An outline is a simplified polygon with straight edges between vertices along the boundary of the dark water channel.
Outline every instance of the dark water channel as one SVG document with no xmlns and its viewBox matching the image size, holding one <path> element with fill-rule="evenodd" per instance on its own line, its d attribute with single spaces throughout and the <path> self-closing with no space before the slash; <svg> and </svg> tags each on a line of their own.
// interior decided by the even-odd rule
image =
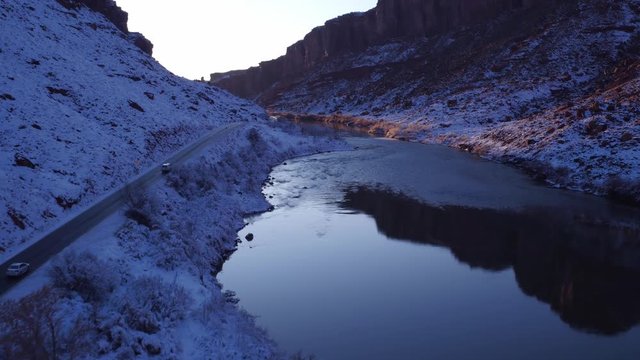
<svg viewBox="0 0 640 360">
<path fill-rule="evenodd" d="M 252 232 L 256 240 L 242 243 L 218 276 L 226 288 L 236 292 L 244 309 L 257 316 L 257 320 L 286 351 L 313 353 L 320 359 L 640 359 L 640 236 L 638 211 L 582 194 L 545 188 L 530 181 L 516 170 L 445 148 L 369 138 L 350 138 L 355 151 L 328 153 L 289 161 L 272 171 L 273 184 L 264 189 L 276 210 L 253 218 L 239 236 Z"/>
</svg>

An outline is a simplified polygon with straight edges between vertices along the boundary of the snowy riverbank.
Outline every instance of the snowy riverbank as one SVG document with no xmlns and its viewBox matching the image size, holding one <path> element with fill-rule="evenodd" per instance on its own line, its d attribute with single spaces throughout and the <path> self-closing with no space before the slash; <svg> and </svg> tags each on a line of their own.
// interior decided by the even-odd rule
<svg viewBox="0 0 640 360">
<path fill-rule="evenodd" d="M 243 215 L 269 208 L 261 193 L 261 186 L 271 167 L 287 158 L 342 147 L 331 139 L 302 136 L 291 129 L 280 129 L 259 106 L 214 87 L 175 76 L 137 46 L 120 21 L 115 23 L 84 5 L 115 7 L 111 1 L 51 0 L 8 0 L 0 2 L 0 62 L 4 69 L 0 81 L 0 212 L 0 257 L 6 257 L 88 208 L 91 204 L 206 133 L 230 123 L 246 124 L 197 158 L 173 170 L 162 183 L 145 190 L 133 190 L 127 217 L 116 213 L 57 257 L 23 280 L 5 295 L 0 321 L 0 359 L 47 358 L 123 359 L 152 357 L 166 359 L 282 358 L 275 344 L 253 324 L 251 317 L 238 309 L 232 295 L 221 290 L 214 275 L 227 254 L 235 248 L 236 232 L 243 225 Z"/>
<path fill-rule="evenodd" d="M 237 307 L 233 294 L 222 290 L 215 276 L 226 256 L 236 248 L 237 231 L 244 225 L 243 218 L 246 214 L 268 210 L 269 205 L 260 191 L 271 167 L 291 157 L 346 147 L 343 143 L 326 137 L 301 136 L 295 128 L 284 125 L 287 129 L 256 125 L 238 131 L 223 142 L 168 174 L 166 183 L 133 194 L 126 216 L 115 216 L 100 230 L 89 233 L 36 273 L 32 280 L 26 279 L 25 288 L 18 286 L 8 294 L 8 298 L 19 298 L 26 295 L 24 289 L 35 290 L 52 280 L 52 284 L 14 304 L 5 304 L 10 311 L 3 315 L 1 324 L 0 353 L 11 358 L 35 351 L 55 352 L 67 358 L 82 355 L 86 358 L 118 359 L 136 356 L 143 358 L 158 355 L 162 358 L 219 359 L 268 359 L 285 357 L 264 332 L 256 327 L 251 316 Z M 30 307 L 44 339 L 37 347 L 21 348 L 33 335 L 30 326 L 18 336 L 6 333 L 11 320 L 19 319 L 19 310 Z M 47 318 L 52 318 L 58 338 L 54 345 L 53 333 L 45 327 Z M 44 303 L 50 303 L 50 311 L 41 311 Z M 118 226 L 118 219 L 125 221 Z"/>
</svg>

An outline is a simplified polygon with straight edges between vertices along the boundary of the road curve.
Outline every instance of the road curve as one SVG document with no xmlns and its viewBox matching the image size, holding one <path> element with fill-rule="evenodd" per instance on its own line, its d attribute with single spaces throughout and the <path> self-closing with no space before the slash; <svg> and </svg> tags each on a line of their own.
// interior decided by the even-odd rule
<svg viewBox="0 0 640 360">
<path fill-rule="evenodd" d="M 98 200 L 78 215 L 51 231 L 27 248 L 0 265 L 0 296 L 6 292 L 18 283 L 20 279 L 13 279 L 5 276 L 6 269 L 12 262 L 27 262 L 31 264 L 31 271 L 35 270 L 82 235 L 119 209 L 124 206 L 130 189 L 134 189 L 147 186 L 153 182 L 162 178 L 160 166 L 158 165 L 141 174 L 108 195 Z M 207 147 L 223 138 L 246 123 L 236 122 L 218 128 L 194 142 L 184 147 L 166 160 L 174 165 L 182 163 L 192 156 L 197 154 Z"/>
</svg>

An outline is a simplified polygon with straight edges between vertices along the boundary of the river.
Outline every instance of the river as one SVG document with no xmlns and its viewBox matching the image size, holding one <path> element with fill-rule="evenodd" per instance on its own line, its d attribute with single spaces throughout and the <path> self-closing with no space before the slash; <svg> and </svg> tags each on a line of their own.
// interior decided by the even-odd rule
<svg viewBox="0 0 640 360">
<path fill-rule="evenodd" d="M 257 317 L 256 321 L 288 352 L 302 351 L 322 359 L 640 359 L 640 249 L 640 211 L 588 195 L 544 187 L 512 168 L 444 147 L 362 137 L 348 137 L 354 151 L 328 153 L 290 160 L 275 168 L 264 191 L 275 210 L 250 218 L 239 236 L 254 233 L 254 241 L 243 241 L 218 276 L 225 289 L 235 291 L 242 307 Z"/>
</svg>

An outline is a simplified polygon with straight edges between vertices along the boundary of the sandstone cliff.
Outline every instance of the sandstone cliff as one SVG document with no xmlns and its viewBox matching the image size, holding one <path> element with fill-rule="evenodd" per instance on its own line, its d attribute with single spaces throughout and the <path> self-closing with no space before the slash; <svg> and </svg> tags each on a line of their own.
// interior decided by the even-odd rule
<svg viewBox="0 0 640 360">
<path fill-rule="evenodd" d="M 103 15 L 118 29 L 127 36 L 127 39 L 147 54 L 152 55 L 153 44 L 140 33 L 133 32 L 129 32 L 127 24 L 128 20 L 128 13 L 121 9 L 114 0 L 58 0 L 56 1 L 69 10 L 76 10 L 84 5 L 90 9 Z"/>
<path fill-rule="evenodd" d="M 616 1 L 600 0 L 532 1 L 472 0 L 439 1 L 425 0 L 380 0 L 376 8 L 365 13 L 348 15 L 329 21 L 289 48 L 285 56 L 252 69 L 211 77 L 214 83 L 242 96 L 253 99 L 268 108 L 272 114 L 297 119 L 309 119 L 364 127 L 376 135 L 429 143 L 440 143 L 520 166 L 549 183 L 640 203 L 640 123 L 637 119 L 640 82 L 640 0 Z"/>
<path fill-rule="evenodd" d="M 441 33 L 478 23 L 492 20 L 507 12 L 542 6 L 556 2 L 552 0 L 417 0 L 380 0 L 375 8 L 363 13 L 351 13 L 326 22 L 324 26 L 315 28 L 301 40 L 289 47 L 285 55 L 277 59 L 263 62 L 258 66 L 247 70 L 212 74 L 211 83 L 224 88 L 237 95 L 248 98 L 254 98 L 277 82 L 299 75 L 324 60 L 346 52 L 362 50 L 374 44 L 379 44 L 395 38 L 423 37 Z"/>
</svg>

